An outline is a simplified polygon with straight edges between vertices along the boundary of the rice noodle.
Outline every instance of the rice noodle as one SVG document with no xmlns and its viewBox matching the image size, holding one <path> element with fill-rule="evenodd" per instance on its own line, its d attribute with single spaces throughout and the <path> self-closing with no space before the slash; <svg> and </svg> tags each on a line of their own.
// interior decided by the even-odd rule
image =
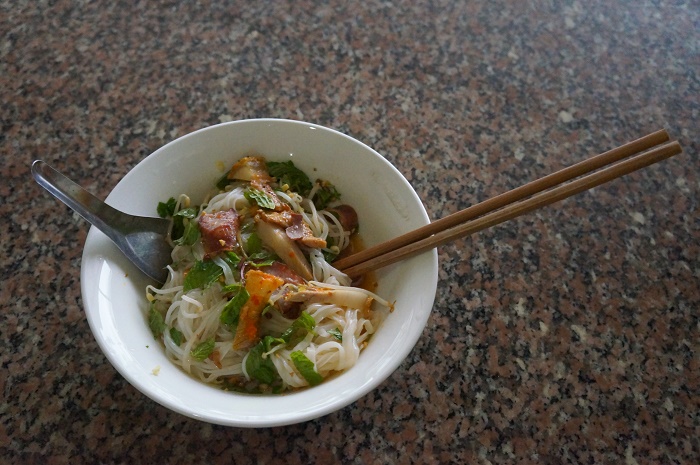
<svg viewBox="0 0 700 465">
<path fill-rule="evenodd" d="M 240 283 L 242 271 L 233 267 L 220 256 L 208 257 L 200 240 L 190 245 L 175 245 L 172 254 L 173 264 L 168 267 L 168 279 L 160 289 L 150 286 L 146 288 L 151 310 L 161 315 L 165 328 L 162 332 L 162 341 L 168 358 L 194 377 L 205 382 L 225 385 L 235 378 L 240 385 L 253 383 L 258 391 L 265 391 L 265 384 L 255 380 L 255 374 L 250 372 L 247 366 L 252 350 L 234 350 L 235 328 L 222 323 L 222 313 L 232 299 L 230 292 L 223 292 L 223 286 Z M 367 309 L 347 308 L 327 303 L 302 303 L 300 310 L 312 318 L 315 326 L 300 339 L 282 344 L 278 342 L 263 353 L 260 359 L 269 361 L 275 372 L 277 387 L 280 391 L 310 386 L 310 382 L 294 360 L 295 354 L 301 353 L 313 366 L 313 370 L 323 378 L 348 369 L 356 363 L 361 351 L 392 304 L 374 293 L 355 287 L 384 308 L 368 312 Z M 344 230 L 339 220 L 327 210 L 318 210 L 311 200 L 291 191 L 284 192 L 277 190 L 275 195 L 293 211 L 303 216 L 303 221 L 315 236 L 331 243 L 328 248 L 304 248 L 314 277 L 307 285 L 317 288 L 346 289 L 352 284 L 350 278 L 330 264 L 323 252 L 336 254 L 350 244 L 350 232 Z M 215 193 L 199 206 L 199 214 L 207 214 L 234 209 L 247 225 L 251 223 L 250 214 L 258 207 L 245 195 L 250 183 L 236 181 L 228 185 L 225 190 Z M 185 289 L 186 276 L 197 261 L 203 261 L 206 257 L 222 270 L 222 281 L 205 288 Z M 259 335 L 279 339 L 296 322 L 271 306 L 259 323 Z M 270 299 L 270 304 L 274 304 L 287 293 L 295 290 L 293 285 L 285 285 L 277 290 Z M 214 349 L 204 358 L 193 355 L 199 345 L 209 340 Z M 182 194 L 176 202 L 176 211 L 189 206 L 190 198 Z"/>
</svg>

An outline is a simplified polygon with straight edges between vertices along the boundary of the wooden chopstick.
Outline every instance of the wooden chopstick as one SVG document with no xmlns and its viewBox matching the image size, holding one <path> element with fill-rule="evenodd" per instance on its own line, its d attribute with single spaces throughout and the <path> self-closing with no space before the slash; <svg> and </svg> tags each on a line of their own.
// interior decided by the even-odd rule
<svg viewBox="0 0 700 465">
<path fill-rule="evenodd" d="M 662 130 L 554 173 L 468 208 L 404 235 L 348 257 L 335 263 L 335 267 L 352 276 L 358 276 L 368 271 L 388 265 L 451 241 L 495 225 L 571 196 L 680 153 L 682 149 L 677 142 L 671 142 L 587 176 L 547 191 L 548 189 L 645 150 L 669 140 L 666 130 Z"/>
<path fill-rule="evenodd" d="M 457 212 L 403 235 L 353 254 L 334 263 L 337 269 L 344 270 L 388 252 L 413 243 L 502 207 L 530 196 L 539 192 L 598 169 L 665 142 L 670 139 L 667 131 L 662 129 L 636 140 L 556 172 Z"/>
</svg>

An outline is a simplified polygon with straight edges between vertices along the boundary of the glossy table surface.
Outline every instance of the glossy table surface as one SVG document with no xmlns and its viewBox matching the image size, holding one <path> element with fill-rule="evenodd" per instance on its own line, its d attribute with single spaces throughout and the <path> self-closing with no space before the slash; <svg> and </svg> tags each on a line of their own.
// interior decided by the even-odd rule
<svg viewBox="0 0 700 465">
<path fill-rule="evenodd" d="M 51 2 L 0 2 L 0 96 L 2 100 L 0 151 L 0 270 L 0 361 L 0 454 L 9 463 L 589 463 L 698 463 L 700 459 L 700 247 L 698 125 L 700 114 L 700 9 L 697 1 L 454 2 L 450 1 L 285 2 L 74 2 L 58 0 Z M 82 308 L 78 273 L 88 225 L 30 180 L 30 162 L 41 157 L 103 199 L 131 168 L 162 145 L 193 130 L 226 121 L 261 117 L 298 119 L 337 129 L 371 146 L 397 167 L 419 194 L 432 218 L 438 218 L 663 127 L 685 148 L 682 155 L 537 212 L 441 247 L 438 290 L 431 318 L 414 350 L 394 374 L 374 391 L 344 409 L 303 424 L 259 430 L 212 426 L 167 410 L 135 390 L 110 365 L 91 335 Z"/>
</svg>

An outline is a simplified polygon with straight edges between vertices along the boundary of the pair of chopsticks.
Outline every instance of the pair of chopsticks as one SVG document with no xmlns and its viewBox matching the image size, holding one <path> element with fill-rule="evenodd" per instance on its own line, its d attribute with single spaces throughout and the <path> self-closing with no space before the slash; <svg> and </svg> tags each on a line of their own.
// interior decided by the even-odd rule
<svg viewBox="0 0 700 465">
<path fill-rule="evenodd" d="M 354 277 L 413 256 L 451 241 L 472 234 L 546 206 L 681 153 L 682 149 L 677 141 L 669 142 L 670 138 L 666 130 L 660 130 L 641 138 L 573 165 L 450 215 L 411 232 L 351 255 L 334 263 L 334 267 Z"/>
</svg>

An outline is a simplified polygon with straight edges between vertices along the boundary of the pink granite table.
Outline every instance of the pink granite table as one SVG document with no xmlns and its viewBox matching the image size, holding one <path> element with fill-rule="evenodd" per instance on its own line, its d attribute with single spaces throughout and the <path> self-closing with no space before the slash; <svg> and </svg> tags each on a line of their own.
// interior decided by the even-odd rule
<svg viewBox="0 0 700 465">
<path fill-rule="evenodd" d="M 700 4 L 690 1 L 447 1 L 285 2 L 93 2 L 14 2 L 0 1 L 0 95 L 1 99 L 0 178 L 0 306 L 0 456 L 3 463 L 483 463 L 698 463 L 700 459 L 700 246 L 698 129 L 700 118 Z M 162 145 L 190 131 L 219 122 L 256 117 L 296 118 L 338 129 L 374 147 L 408 178 L 435 219 L 584 158 L 665 126 L 684 146 L 684 155 L 550 208 L 440 248 L 440 281 L 432 315 L 416 348 L 383 385 L 348 407 L 314 421 L 286 427 L 250 430 L 213 426 L 172 413 L 136 391 L 113 369 L 97 346 L 84 317 L 79 286 L 80 257 L 88 226 L 29 180 L 30 161 L 41 157 L 102 197 L 138 162 Z"/>
</svg>

